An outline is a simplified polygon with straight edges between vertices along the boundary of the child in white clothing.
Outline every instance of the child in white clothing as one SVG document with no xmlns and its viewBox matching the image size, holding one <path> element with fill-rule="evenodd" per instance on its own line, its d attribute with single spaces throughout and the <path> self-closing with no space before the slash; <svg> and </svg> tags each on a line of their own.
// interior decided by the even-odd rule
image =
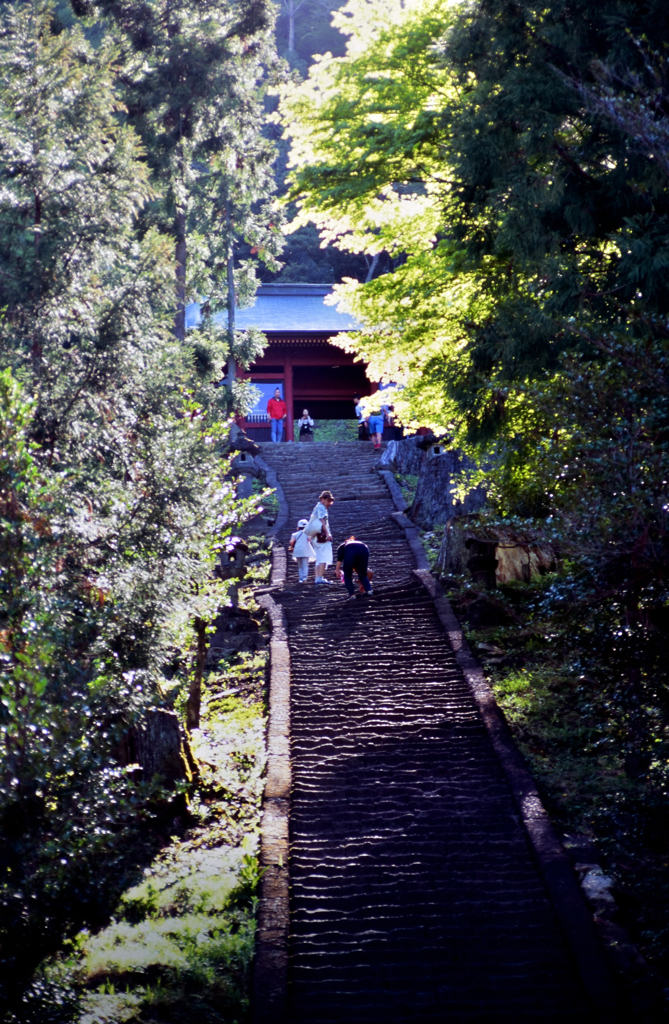
<svg viewBox="0 0 669 1024">
<path fill-rule="evenodd" d="M 304 531 L 308 523 L 308 519 L 301 519 L 297 524 L 298 530 L 292 534 L 288 547 L 290 552 L 292 552 L 298 567 L 299 583 L 302 584 L 306 582 L 308 576 L 309 562 L 316 560 L 315 552 L 310 540 L 306 535 Z"/>
</svg>

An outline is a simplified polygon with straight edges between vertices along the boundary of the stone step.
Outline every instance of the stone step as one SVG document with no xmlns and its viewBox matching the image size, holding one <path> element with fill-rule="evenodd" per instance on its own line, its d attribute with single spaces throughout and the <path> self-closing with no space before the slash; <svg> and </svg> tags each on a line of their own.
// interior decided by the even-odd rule
<svg viewBox="0 0 669 1024">
<path fill-rule="evenodd" d="M 292 1024 L 437 1024 L 491 1024 L 590 1023 L 593 1018 L 560 931 L 503 774 L 471 694 L 449 648 L 432 602 L 412 573 L 414 559 L 403 533 L 391 517 L 395 505 L 379 479 L 371 488 L 359 463 L 379 455 L 352 442 L 346 451 L 353 464 L 349 478 L 329 462 L 330 451 L 342 455 L 342 445 L 319 446 L 328 457 L 312 458 L 317 446 L 263 445 L 263 457 L 275 468 L 289 506 L 288 522 L 280 540 L 287 542 L 292 526 L 325 487 L 341 494 L 329 511 L 334 537 L 354 532 L 369 543 L 375 595 L 349 603 L 341 586 L 298 586 L 295 563 L 289 558 L 286 585 L 278 596 L 286 615 L 291 661 L 291 720 L 293 775 L 291 810 L 291 908 L 288 1021 Z"/>
</svg>

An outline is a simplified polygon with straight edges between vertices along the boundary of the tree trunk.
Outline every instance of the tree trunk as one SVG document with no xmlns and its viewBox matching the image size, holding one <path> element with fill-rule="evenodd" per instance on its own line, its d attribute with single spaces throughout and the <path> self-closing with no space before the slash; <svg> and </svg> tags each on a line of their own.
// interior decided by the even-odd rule
<svg viewBox="0 0 669 1024">
<path fill-rule="evenodd" d="M 34 235 L 33 239 L 34 255 L 34 298 L 37 305 L 41 297 L 41 237 L 42 203 L 40 193 L 34 192 Z M 31 357 L 33 372 L 36 378 L 41 374 L 42 348 L 40 339 L 34 333 L 31 349 Z"/>
<path fill-rule="evenodd" d="M 369 266 L 368 271 L 366 278 L 365 283 L 369 283 L 373 279 L 376 268 L 379 258 L 380 253 L 375 253 L 372 258 L 371 262 Z"/>
<path fill-rule="evenodd" d="M 35 274 L 35 288 L 36 298 L 40 298 L 41 286 L 40 261 L 41 259 L 41 231 L 42 209 L 42 202 L 40 194 L 35 191 L 34 198 L 34 236 L 33 240 L 34 248 Z"/>
<path fill-rule="evenodd" d="M 181 342 L 185 341 L 185 311 L 186 277 L 187 244 L 186 235 L 186 210 L 178 210 L 176 217 L 176 311 L 174 334 Z"/>
<path fill-rule="evenodd" d="M 288 48 L 291 53 L 295 50 L 295 9 L 294 0 L 288 0 L 288 26 L 289 30 L 288 35 Z"/>
<path fill-rule="evenodd" d="M 136 759 L 143 769 L 144 778 L 148 781 L 157 776 L 165 785 L 170 786 L 177 782 L 190 780 L 191 774 L 184 752 L 177 713 L 160 709 L 151 709 L 147 711 L 144 724 L 134 731 L 133 740 Z"/>
<path fill-rule="evenodd" d="M 236 360 L 234 355 L 235 337 L 235 319 L 236 299 L 234 277 L 234 264 L 233 225 L 230 200 L 226 200 L 225 210 L 226 224 L 228 235 L 227 284 L 228 328 L 228 373 L 227 377 L 228 399 L 228 411 L 230 415 L 233 410 L 233 384 L 236 378 Z"/>
<path fill-rule="evenodd" d="M 283 0 L 283 5 L 288 17 L 288 48 L 290 52 L 295 52 L 295 15 L 305 2 L 305 0 Z"/>
<path fill-rule="evenodd" d="M 189 731 L 199 727 L 201 702 L 201 687 L 207 650 L 206 621 L 197 615 L 194 622 L 197 639 L 197 648 L 191 683 L 186 708 L 186 724 Z"/>
</svg>

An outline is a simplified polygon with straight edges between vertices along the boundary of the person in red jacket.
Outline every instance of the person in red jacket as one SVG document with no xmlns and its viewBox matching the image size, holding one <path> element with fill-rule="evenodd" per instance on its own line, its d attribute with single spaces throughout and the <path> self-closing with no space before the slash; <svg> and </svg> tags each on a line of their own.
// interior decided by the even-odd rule
<svg viewBox="0 0 669 1024">
<path fill-rule="evenodd" d="M 283 435 L 284 420 L 287 418 L 287 407 L 281 396 L 280 388 L 276 388 L 273 397 L 268 401 L 267 408 L 267 412 L 270 418 L 271 432 L 271 442 L 281 442 Z"/>
</svg>

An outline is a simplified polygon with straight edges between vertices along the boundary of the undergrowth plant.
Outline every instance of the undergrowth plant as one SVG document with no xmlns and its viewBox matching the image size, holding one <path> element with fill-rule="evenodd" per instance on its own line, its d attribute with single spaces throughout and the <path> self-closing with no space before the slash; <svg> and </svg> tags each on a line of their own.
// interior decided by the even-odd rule
<svg viewBox="0 0 669 1024">
<path fill-rule="evenodd" d="M 122 894 L 109 925 L 96 932 L 85 930 L 74 936 L 61 953 L 42 965 L 18 1012 L 8 1018 L 9 1024 L 107 1024 L 162 1019 L 188 1024 L 243 1024 L 248 1020 L 250 972 L 254 949 L 259 882 L 262 874 L 258 861 L 258 830 L 265 761 L 265 691 L 266 651 L 229 655 L 204 677 L 201 728 L 192 734 L 192 747 L 199 766 L 198 781 L 191 798 L 187 828 L 175 818 L 173 834 L 165 837 L 163 847 Z"/>
<path fill-rule="evenodd" d="M 333 420 L 321 419 L 315 419 L 314 434 L 314 442 L 325 442 L 330 443 L 355 441 L 357 438 L 357 433 L 358 427 L 357 420 L 347 420 L 337 419 Z M 296 440 L 299 434 L 296 429 L 295 434 Z"/>
<path fill-rule="evenodd" d="M 572 600 L 576 583 L 565 575 L 551 574 L 528 583 L 504 584 L 488 595 L 509 614 L 508 625 L 478 631 L 464 626 L 516 740 L 528 762 L 551 817 L 563 835 L 593 844 L 616 883 L 616 896 L 631 934 L 659 978 L 669 978 L 669 705 L 669 679 L 661 624 L 621 626 L 621 608 L 590 601 L 584 589 L 580 603 Z M 450 593 L 455 610 L 466 617 L 467 601 L 481 590 L 464 580 Z"/>
</svg>

